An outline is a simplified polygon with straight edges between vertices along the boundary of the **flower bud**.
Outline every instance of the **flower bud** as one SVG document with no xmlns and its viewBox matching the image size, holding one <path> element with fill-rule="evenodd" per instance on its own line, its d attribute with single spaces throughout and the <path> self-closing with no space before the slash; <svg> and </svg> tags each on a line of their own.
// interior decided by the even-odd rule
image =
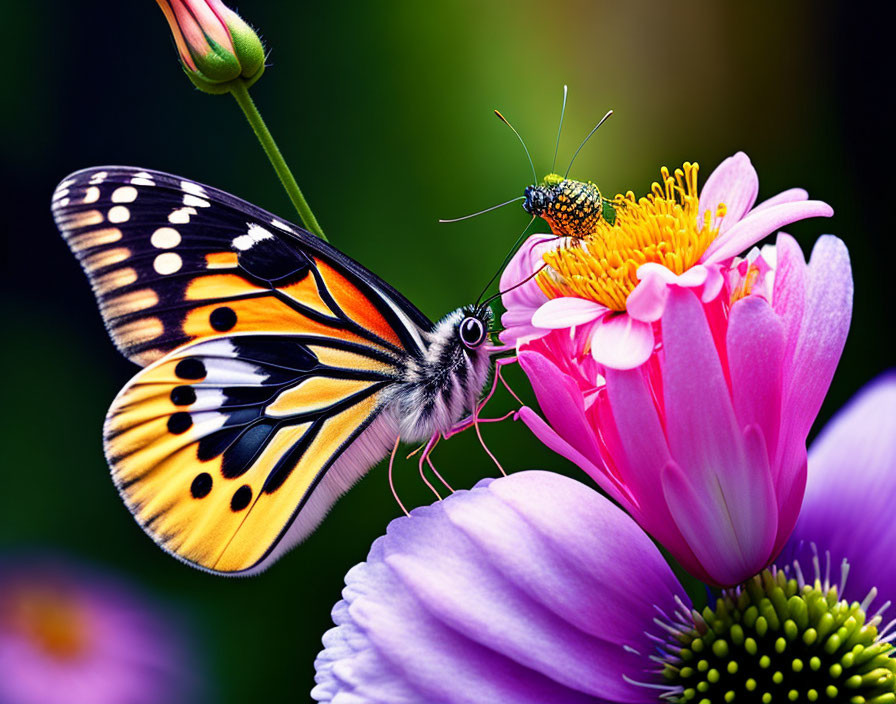
<svg viewBox="0 0 896 704">
<path fill-rule="evenodd" d="M 226 93 L 234 80 L 243 80 L 248 87 L 260 77 L 264 69 L 264 48 L 257 34 L 234 12 L 228 8 L 219 0 L 157 0 L 171 28 L 183 67 L 188 77 L 200 90 L 210 93 Z"/>
</svg>

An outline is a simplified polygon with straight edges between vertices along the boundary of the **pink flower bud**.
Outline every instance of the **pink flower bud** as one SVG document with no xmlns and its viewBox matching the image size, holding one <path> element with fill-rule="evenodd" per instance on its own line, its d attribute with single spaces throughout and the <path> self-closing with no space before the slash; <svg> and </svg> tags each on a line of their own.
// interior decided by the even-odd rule
<svg viewBox="0 0 896 704">
<path fill-rule="evenodd" d="M 199 89 L 211 93 L 223 93 L 229 91 L 229 84 L 235 80 L 244 80 L 248 86 L 258 80 L 264 69 L 264 48 L 257 34 L 235 13 L 218 0 L 157 0 L 170 26 L 183 67 L 188 76 Z"/>
</svg>

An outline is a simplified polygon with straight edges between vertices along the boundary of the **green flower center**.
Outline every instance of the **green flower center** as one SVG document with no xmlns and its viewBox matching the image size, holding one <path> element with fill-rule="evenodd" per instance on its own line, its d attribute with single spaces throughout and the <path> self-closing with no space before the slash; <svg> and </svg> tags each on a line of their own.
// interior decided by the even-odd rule
<svg viewBox="0 0 896 704">
<path fill-rule="evenodd" d="M 670 653 L 664 661 L 663 675 L 671 690 L 663 697 L 671 701 L 710 704 L 729 702 L 832 702 L 856 704 L 891 704 L 896 702 L 896 661 L 893 657 L 893 646 L 879 634 L 880 614 L 868 618 L 866 611 L 877 592 L 873 591 L 863 603 L 840 600 L 837 586 L 817 579 L 812 584 L 791 577 L 780 570 L 766 570 L 742 586 L 724 591 L 713 609 L 705 608 L 701 614 L 694 612 L 693 628 L 671 628 Z"/>
</svg>

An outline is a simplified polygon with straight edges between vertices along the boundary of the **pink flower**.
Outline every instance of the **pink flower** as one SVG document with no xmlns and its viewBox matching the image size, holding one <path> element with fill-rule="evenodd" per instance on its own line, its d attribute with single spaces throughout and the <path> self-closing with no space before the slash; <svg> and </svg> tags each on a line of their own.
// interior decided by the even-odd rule
<svg viewBox="0 0 896 704">
<path fill-rule="evenodd" d="M 663 169 L 663 184 L 655 184 L 650 195 L 636 200 L 632 193 L 615 198 L 616 222 L 602 224 L 593 236 L 580 241 L 537 234 L 529 239 L 511 261 L 502 276 L 501 289 L 507 289 L 534 273 L 547 262 L 548 266 L 531 281 L 505 295 L 502 342 L 517 345 L 546 334 L 551 330 L 568 330 L 584 339 L 579 343 L 600 364 L 613 369 L 632 369 L 645 363 L 658 345 L 657 328 L 672 288 L 691 288 L 708 304 L 722 293 L 724 273 L 732 258 L 786 224 L 814 216 L 829 217 L 833 212 L 827 203 L 809 200 L 804 189 L 787 190 L 753 208 L 758 191 L 758 177 L 748 157 L 742 151 L 725 160 L 711 175 L 697 197 L 697 165 L 687 164 L 673 175 Z"/>
<path fill-rule="evenodd" d="M 657 291 L 662 303 L 655 328 L 662 346 L 641 365 L 599 364 L 581 340 L 590 333 L 592 349 L 601 329 L 634 325 L 630 316 L 620 315 L 581 335 L 558 329 L 521 345 L 518 358 L 535 391 L 544 419 L 525 407 L 519 416 L 546 445 L 579 465 L 694 575 L 713 584 L 732 585 L 751 577 L 771 562 L 790 535 L 800 507 L 806 481 L 806 439 L 838 363 L 850 322 L 853 286 L 847 250 L 833 235 L 820 238 L 807 265 L 796 241 L 781 233 L 774 250 L 757 251 L 719 270 L 718 294 L 706 300 L 706 286 L 671 285 Z M 624 355 L 607 336 L 605 354 L 620 362 Z M 753 219 L 782 206 L 764 206 Z M 742 199 L 739 211 L 747 211 L 751 197 Z M 583 311 L 589 301 L 572 299 Z M 724 243 L 715 252 L 729 251 Z"/>
</svg>

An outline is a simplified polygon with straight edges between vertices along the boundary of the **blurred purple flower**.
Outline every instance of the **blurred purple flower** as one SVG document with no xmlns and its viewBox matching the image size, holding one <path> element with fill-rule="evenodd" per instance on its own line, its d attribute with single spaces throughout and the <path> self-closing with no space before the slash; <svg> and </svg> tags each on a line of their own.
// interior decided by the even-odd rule
<svg viewBox="0 0 896 704">
<path fill-rule="evenodd" d="M 324 635 L 312 697 L 320 702 L 401 704 L 641 702 L 645 704 L 699 697 L 705 701 L 748 701 L 760 701 L 766 691 L 777 700 L 818 698 L 820 691 L 831 701 L 892 701 L 896 690 L 896 660 L 891 659 L 892 624 L 879 632 L 881 616 L 868 611 L 875 594 L 859 603 L 874 584 L 883 600 L 896 600 L 896 562 L 888 558 L 896 543 L 890 508 L 896 496 L 896 375 L 891 374 L 864 391 L 827 429 L 813 448 L 810 488 L 790 554 L 811 542 L 814 550 L 847 558 L 854 568 L 846 592 L 812 568 L 816 551 L 789 577 L 791 565 L 783 560 L 739 588 L 724 591 L 715 608 L 696 613 L 656 548 L 630 518 L 597 493 L 571 479 L 541 471 L 523 472 L 475 486 L 392 522 L 385 536 L 374 542 L 367 560 L 348 572 L 342 600 L 333 608 L 335 627 Z"/>
<path fill-rule="evenodd" d="M 180 634 L 171 621 L 131 589 L 106 576 L 89 573 L 67 562 L 38 561 L 7 556 L 0 563 L 0 704 L 154 704 L 198 701 L 198 680 Z"/>
</svg>

